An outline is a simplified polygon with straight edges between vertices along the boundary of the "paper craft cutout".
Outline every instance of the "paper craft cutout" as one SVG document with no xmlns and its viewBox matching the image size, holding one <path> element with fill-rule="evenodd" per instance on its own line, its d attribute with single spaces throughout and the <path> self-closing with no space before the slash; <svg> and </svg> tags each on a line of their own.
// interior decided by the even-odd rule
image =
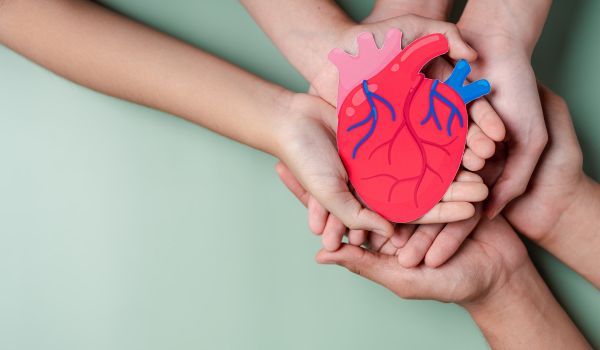
<svg viewBox="0 0 600 350">
<path fill-rule="evenodd" d="M 402 32 L 394 28 L 387 33 L 383 47 L 378 49 L 371 33 L 363 33 L 358 36 L 358 56 L 352 56 L 339 49 L 334 49 L 328 57 L 337 67 L 339 72 L 337 145 L 339 153 L 349 176 L 350 181 L 362 201 L 370 208 L 392 222 L 408 222 L 420 218 L 440 201 L 458 172 L 465 146 L 468 127 L 467 103 L 488 93 L 491 87 L 485 79 L 463 85 L 470 70 L 469 64 L 463 60 L 458 62 L 451 75 L 445 82 L 426 78 L 420 71 L 426 63 L 448 51 L 448 40 L 441 34 L 433 34 L 417 39 L 405 48 L 401 48 Z"/>
</svg>

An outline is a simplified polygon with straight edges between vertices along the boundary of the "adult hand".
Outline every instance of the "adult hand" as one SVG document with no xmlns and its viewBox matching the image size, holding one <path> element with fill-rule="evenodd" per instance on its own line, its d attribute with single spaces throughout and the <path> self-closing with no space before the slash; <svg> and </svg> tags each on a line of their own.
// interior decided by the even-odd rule
<svg viewBox="0 0 600 350">
<path fill-rule="evenodd" d="M 546 123 L 550 136 L 550 141 L 529 184 L 527 192 L 511 203 L 505 212 L 505 216 L 517 230 L 535 241 L 543 241 L 556 225 L 565 212 L 579 196 L 586 178 L 582 168 L 583 157 L 569 113 L 568 107 L 563 99 L 545 87 L 540 85 L 539 90 Z"/>
<path fill-rule="evenodd" d="M 358 274 L 384 286 L 403 298 L 414 299 L 433 299 L 446 302 L 454 302 L 464 305 L 480 303 L 504 288 L 511 279 L 511 277 L 529 263 L 525 247 L 502 217 L 493 221 L 483 220 L 472 235 L 466 239 L 461 250 L 443 266 L 436 268 L 427 267 L 423 265 L 411 268 L 406 268 L 399 264 L 393 252 L 389 251 L 384 253 L 350 245 L 343 245 L 339 250 L 332 252 L 321 250 L 315 259 L 322 264 L 338 264 Z"/>
<path fill-rule="evenodd" d="M 346 244 L 336 252 L 322 250 L 317 254 L 316 261 L 323 264 L 338 264 L 357 274 L 382 285 L 401 297 L 411 299 L 432 299 L 444 302 L 453 302 L 465 307 L 481 330 L 492 348 L 521 349 L 524 344 L 533 349 L 559 348 L 588 349 L 590 346 L 554 298 L 528 258 L 525 246 L 501 216 L 492 221 L 483 218 L 473 234 L 466 239 L 461 249 L 441 267 L 433 268 L 423 265 L 411 268 L 404 268 L 394 256 Z"/>
<path fill-rule="evenodd" d="M 597 263 L 597 258 L 600 253 L 600 236 L 598 228 L 600 219 L 597 215 L 600 211 L 600 184 L 585 175 L 582 168 L 583 157 L 567 107 L 563 99 L 544 87 L 540 86 L 540 94 L 546 123 L 550 137 L 548 146 L 542 156 L 525 194 L 513 201 L 505 211 L 505 215 L 512 225 L 518 230 L 581 274 L 600 289 L 600 267 Z"/>
</svg>

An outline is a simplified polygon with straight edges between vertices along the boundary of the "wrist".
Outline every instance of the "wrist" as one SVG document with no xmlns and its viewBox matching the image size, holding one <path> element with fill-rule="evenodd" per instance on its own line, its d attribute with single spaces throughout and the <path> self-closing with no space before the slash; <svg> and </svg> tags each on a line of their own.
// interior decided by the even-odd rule
<svg viewBox="0 0 600 350">
<path fill-rule="evenodd" d="M 288 91 L 280 100 L 281 104 L 277 107 L 278 125 L 274 125 L 272 134 L 274 139 L 272 152 L 269 153 L 285 162 L 288 158 L 297 156 L 303 152 L 306 147 L 306 142 L 312 142 L 311 139 L 318 136 L 310 132 L 306 132 L 308 125 L 321 125 L 325 126 L 325 122 L 322 118 L 323 108 L 333 108 L 321 100 L 321 98 L 304 93 L 293 93 Z"/>
<path fill-rule="evenodd" d="M 377 0 L 370 15 L 365 19 L 364 23 L 371 23 L 389 19 L 390 18 L 410 14 L 416 15 L 427 18 L 443 21 L 447 19 L 453 0 L 422 0 L 418 1 L 412 0 Z"/>
<path fill-rule="evenodd" d="M 525 50 L 530 57 L 540 36 L 551 4 L 551 0 L 533 0 L 529 1 L 513 0 L 471 0 L 467 4 L 457 25 L 467 41 L 477 47 L 486 46 L 492 48 L 500 48 L 514 50 Z"/>
<path fill-rule="evenodd" d="M 516 349 L 524 348 L 547 349 L 551 348 L 588 349 L 589 345 L 565 312 L 558 303 L 530 260 L 528 259 L 526 263 L 513 273 L 502 286 L 498 288 L 479 301 L 468 305 L 463 305 L 481 330 L 491 348 Z"/>
<path fill-rule="evenodd" d="M 269 147 L 266 151 L 273 156 L 280 159 L 284 158 L 285 141 L 287 137 L 288 133 L 287 131 L 298 108 L 298 95 L 304 95 L 299 93 L 295 93 L 286 89 L 281 89 L 275 98 L 274 102 L 267 113 L 273 116 L 275 122 L 271 125 L 270 130 L 267 135 Z"/>
<path fill-rule="evenodd" d="M 490 333 L 495 334 L 498 330 L 509 329 L 520 319 L 527 319 L 535 322 L 548 316 L 548 307 L 554 300 L 544 281 L 538 273 L 529 258 L 526 263 L 507 277 L 503 283 L 478 300 L 462 306 L 464 307 L 487 337 Z"/>
<path fill-rule="evenodd" d="M 561 213 L 552 229 L 539 237 L 534 238 L 534 242 L 548 250 L 552 250 L 557 246 L 561 245 L 561 238 L 565 238 L 565 232 L 570 232 L 582 222 L 599 219 L 588 214 L 600 212 L 600 185 L 582 172 L 579 180 L 578 180 L 574 194 L 570 197 L 569 202 Z"/>
</svg>

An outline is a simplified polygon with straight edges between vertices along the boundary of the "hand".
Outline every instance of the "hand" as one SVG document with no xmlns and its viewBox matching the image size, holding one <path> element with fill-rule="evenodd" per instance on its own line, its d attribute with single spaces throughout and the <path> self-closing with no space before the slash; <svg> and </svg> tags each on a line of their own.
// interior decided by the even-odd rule
<svg viewBox="0 0 600 350">
<path fill-rule="evenodd" d="M 563 99 L 545 87 L 540 85 L 539 89 L 545 120 L 550 136 L 550 143 L 542 156 L 525 194 L 512 202 L 505 212 L 507 218 L 514 227 L 534 241 L 544 240 L 561 218 L 563 214 L 574 202 L 584 188 L 583 184 L 587 179 L 582 169 L 583 157 L 569 113 L 568 107 Z"/>
<path fill-rule="evenodd" d="M 406 268 L 399 264 L 395 256 L 373 251 L 350 245 L 343 245 L 339 250 L 332 252 L 321 250 L 315 259 L 322 264 L 338 264 L 358 274 L 384 286 L 402 298 L 415 299 L 433 299 L 445 302 L 454 302 L 464 305 L 481 303 L 504 288 L 513 275 L 529 262 L 526 249 L 515 233 L 501 216 L 493 221 L 483 220 L 472 235 L 466 239 L 461 249 L 454 257 L 441 267 L 433 268 L 422 265 L 414 268 Z"/>
<path fill-rule="evenodd" d="M 371 235 L 358 238 L 353 239 L 349 235 L 349 243 L 360 246 L 368 240 L 369 249 L 397 257 L 399 264 L 405 268 L 417 267 L 422 261 L 428 267 L 437 267 L 442 265 L 458 251 L 464 241 L 478 224 L 481 218 L 482 204 L 478 202 L 475 207 L 475 214 L 470 218 L 460 221 L 444 224 L 398 225 L 391 239 L 387 239 L 378 235 Z"/>
<path fill-rule="evenodd" d="M 348 230 L 341 220 L 327 211 L 303 186 L 285 164 L 280 162 L 275 166 L 282 181 L 286 186 L 308 209 L 308 220 L 311 231 L 318 235 L 322 235 L 323 246 L 327 249 L 332 251 L 338 249 L 344 235 L 348 233 L 349 243 L 359 246 L 365 242 L 368 236 L 366 230 L 354 229 Z M 416 223 L 439 222 L 447 222 L 458 221 L 457 224 L 462 224 L 466 218 L 473 217 L 474 209 L 471 203 L 485 199 L 487 192 L 487 188 L 479 176 L 470 172 L 462 171 L 451 185 L 441 202 L 423 217 L 416 221 Z M 402 224 L 397 224 L 395 231 L 408 225 Z M 386 240 L 384 236 L 378 235 L 381 239 Z M 448 249 L 443 243 L 441 247 Z M 444 239 L 442 234 L 442 244 Z M 473 225 L 478 221 L 478 218 Z"/>
<path fill-rule="evenodd" d="M 469 3 L 457 25 L 464 38 L 477 50 L 479 57 L 473 64 L 473 78 L 484 77 L 489 80 L 492 86 L 491 104 L 500 115 L 507 128 L 508 136 L 508 156 L 504 171 L 493 188 L 487 210 L 488 217 L 494 217 L 513 199 L 524 193 L 532 173 L 545 146 L 548 138 L 538 94 L 534 73 L 530 63 L 531 53 L 539 35 L 535 30 L 544 23 L 545 13 L 541 9 L 527 13 L 523 8 L 509 9 L 510 5 L 498 2 L 493 7 L 485 6 L 486 1 L 475 1 Z M 512 15 L 516 11 L 518 16 Z"/>
<path fill-rule="evenodd" d="M 281 123 L 276 133 L 279 142 L 279 149 L 276 154 L 286 164 L 293 175 L 310 194 L 323 210 L 333 213 L 345 226 L 356 229 L 373 231 L 387 237 L 393 233 L 393 227 L 391 223 L 371 210 L 364 208 L 351 192 L 348 186 L 348 176 L 337 152 L 335 131 L 337 122 L 336 114 L 334 108 L 317 97 L 304 94 L 296 94 L 289 100 L 289 108 L 280 119 Z"/>
<path fill-rule="evenodd" d="M 524 344 L 537 349 L 560 348 L 589 349 L 590 346 L 554 298 L 528 257 L 526 248 L 503 217 L 499 216 L 492 221 L 483 219 L 470 237 L 466 239 L 461 249 L 444 266 L 433 268 L 423 265 L 408 269 L 399 264 L 397 259 L 393 256 L 350 245 L 344 245 L 338 251 L 332 252 L 321 250 L 316 257 L 317 262 L 323 264 L 338 264 L 357 274 L 382 285 L 401 297 L 409 299 L 432 299 L 444 302 L 453 302 L 465 307 L 488 341 L 491 348 L 520 349 Z"/>
</svg>

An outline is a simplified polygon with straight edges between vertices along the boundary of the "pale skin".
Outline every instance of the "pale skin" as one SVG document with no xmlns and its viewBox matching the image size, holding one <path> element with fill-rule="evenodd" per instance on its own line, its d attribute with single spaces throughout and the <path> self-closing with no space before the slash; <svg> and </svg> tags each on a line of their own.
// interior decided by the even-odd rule
<svg viewBox="0 0 600 350">
<path fill-rule="evenodd" d="M 327 211 L 335 214 L 344 225 L 356 229 L 373 231 L 385 236 L 393 235 L 393 226 L 379 215 L 363 207 L 348 189 L 346 174 L 335 148 L 335 134 L 336 116 L 334 107 L 319 98 L 305 94 L 296 94 L 261 79 L 199 49 L 114 13 L 92 2 L 69 0 L 41 1 L 29 0 L 5 0 L 0 3 L 0 43 L 66 78 L 101 92 L 164 111 L 187 119 L 223 135 L 283 159 L 302 184 Z M 487 188 L 481 183 L 468 186 L 456 185 L 453 192 L 424 220 L 432 222 L 461 220 L 472 215 L 471 202 L 482 201 L 487 195 Z M 457 210 L 445 210 L 445 215 L 438 214 L 445 205 Z"/>
<path fill-rule="evenodd" d="M 457 24 L 461 36 L 478 52 L 478 59 L 473 62 L 472 79 L 487 78 L 493 86 L 493 93 L 488 99 L 507 127 L 507 139 L 509 147 L 509 153 L 505 170 L 492 190 L 486 210 L 488 217 L 494 217 L 513 199 L 524 193 L 531 175 L 547 141 L 547 133 L 543 120 L 535 78 L 530 61 L 533 50 L 539 38 L 551 4 L 551 0 L 522 1 L 518 0 L 469 0 Z M 444 0 L 427 0 L 423 1 L 409 0 L 378 0 L 367 21 L 380 21 L 391 17 L 412 14 L 438 20 L 446 20 L 452 1 Z"/>
<path fill-rule="evenodd" d="M 551 0 L 534 0 L 530 1 L 510 0 L 469 0 L 457 25 L 465 39 L 478 51 L 479 59 L 473 64 L 474 78 L 486 77 L 495 88 L 490 98 L 491 104 L 501 117 L 507 128 L 508 155 L 504 171 L 492 189 L 487 211 L 488 217 L 494 217 L 512 200 L 525 192 L 530 178 L 547 142 L 548 136 L 545 126 L 534 73 L 531 64 L 531 55 L 541 33 L 551 4 Z"/>
<path fill-rule="evenodd" d="M 478 56 L 462 39 L 456 27 L 451 24 L 409 14 L 372 23 L 368 17 L 362 24 L 353 23 L 333 1 L 312 0 L 304 1 L 287 0 L 275 2 L 260 0 L 246 0 L 241 2 L 288 59 L 305 77 L 311 85 L 309 92 L 318 95 L 332 104 L 336 104 L 337 82 L 338 71 L 326 58 L 331 48 L 340 47 L 352 53 L 356 50 L 355 38 L 359 32 L 372 32 L 379 43 L 389 28 L 400 28 L 403 32 L 403 45 L 426 34 L 440 32 L 445 34 L 450 44 L 449 56 L 453 59 L 464 58 L 471 61 Z M 410 232 L 406 237 L 416 231 L 415 239 L 406 248 L 406 265 L 416 265 L 428 254 L 425 259 L 432 265 L 440 265 L 451 256 L 478 221 L 480 213 L 473 204 L 464 202 L 438 206 L 415 224 L 431 223 L 435 221 L 436 225 L 425 225 L 418 228 L 414 225 L 395 227 L 395 231 Z M 501 141 L 506 133 L 500 119 L 485 99 L 479 99 L 470 105 L 469 110 L 472 121 L 467 138 L 468 147 L 463 158 L 463 165 L 467 170 L 476 171 L 483 167 L 486 159 L 493 155 L 495 150 L 494 141 Z M 318 200 L 308 196 L 306 203 L 308 208 L 309 226 L 314 233 L 322 236 L 325 249 L 336 250 L 339 246 L 343 235 L 347 232 L 351 243 L 359 245 L 366 240 L 367 232 L 344 225 L 344 221 L 331 214 Z M 433 77 L 446 78 L 450 73 L 453 67 L 442 60 L 435 60 L 430 71 Z M 278 171 L 287 187 L 297 188 L 301 182 L 290 177 L 285 165 L 280 165 Z M 461 213 L 469 215 L 462 215 L 462 220 L 445 220 L 450 213 Z M 433 245 L 420 239 L 423 232 L 426 237 L 439 237 Z M 470 175 L 465 181 L 481 184 L 481 178 Z M 439 220 L 431 220 L 432 215 Z M 442 223 L 453 222 L 447 225 Z"/>
<path fill-rule="evenodd" d="M 539 88 L 545 119 L 549 132 L 549 144 L 542 156 L 527 192 L 511 204 L 503 215 L 491 221 L 484 218 L 454 257 L 442 266 L 434 269 L 424 265 L 407 270 L 394 257 L 400 250 L 373 234 L 369 241 L 369 250 L 348 245 L 333 253 L 322 251 L 317 255 L 317 262 L 339 264 L 350 270 L 385 286 L 403 298 L 431 299 L 457 303 L 466 308 L 482 331 L 493 349 L 543 349 L 554 348 L 587 349 L 591 348 L 558 304 L 531 263 L 521 242 L 506 220 L 529 238 L 573 268 L 600 289 L 600 268 L 596 262 L 600 251 L 600 220 L 597 214 L 600 210 L 600 185 L 585 175 L 582 169 L 582 155 L 566 104 L 563 99 L 544 87 Z M 485 177 L 499 176 L 503 169 L 493 162 L 486 165 Z"/>
</svg>

